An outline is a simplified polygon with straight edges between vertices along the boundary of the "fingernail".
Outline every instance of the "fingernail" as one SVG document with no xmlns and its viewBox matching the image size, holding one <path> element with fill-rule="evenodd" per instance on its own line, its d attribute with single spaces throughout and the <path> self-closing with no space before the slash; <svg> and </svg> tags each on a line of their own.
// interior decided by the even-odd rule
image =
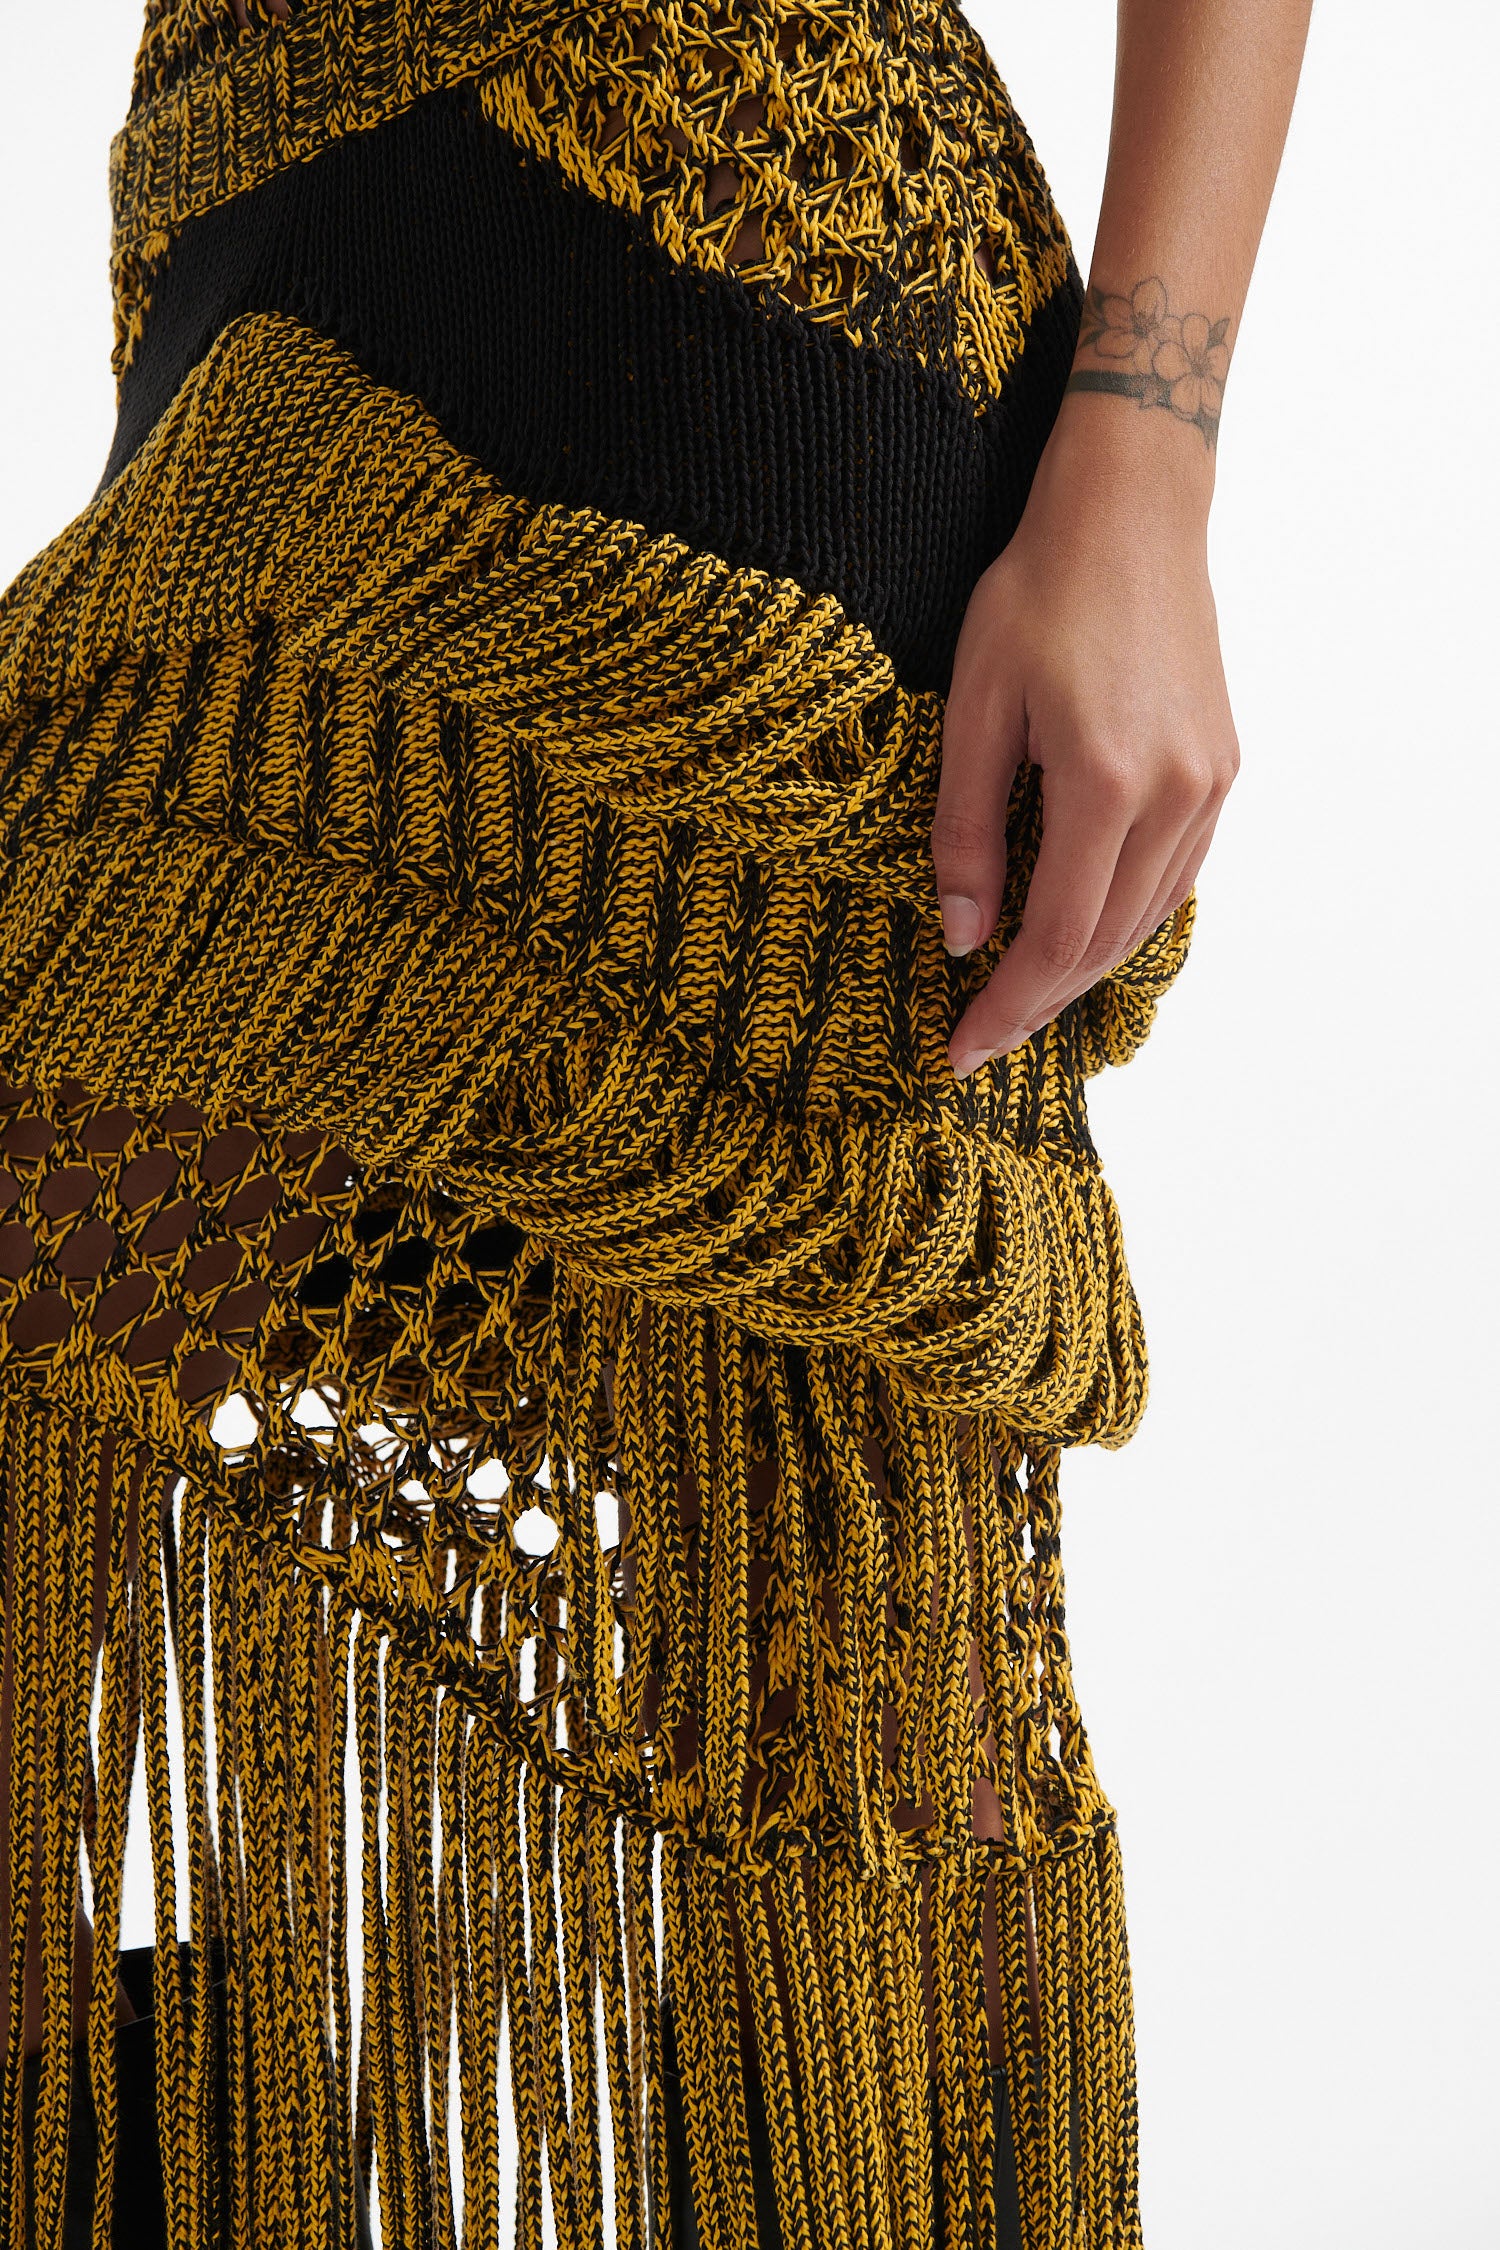
<svg viewBox="0 0 1500 2250">
<path fill-rule="evenodd" d="M 940 905 L 945 948 L 951 956 L 962 956 L 972 951 L 979 941 L 982 919 L 978 902 L 960 893 L 941 896 Z"/>
<path fill-rule="evenodd" d="M 962 1079 L 991 1059 L 996 1050 L 983 1047 L 971 1047 L 960 1051 L 957 1055 L 951 1058 L 955 1077 Z"/>
</svg>

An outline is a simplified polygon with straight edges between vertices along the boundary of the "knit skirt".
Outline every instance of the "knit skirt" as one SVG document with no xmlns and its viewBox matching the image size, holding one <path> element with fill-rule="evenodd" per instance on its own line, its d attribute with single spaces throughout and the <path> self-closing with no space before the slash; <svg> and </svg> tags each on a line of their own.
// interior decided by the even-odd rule
<svg viewBox="0 0 1500 2250">
<path fill-rule="evenodd" d="M 1063 229 L 989 56 L 952 0 L 256 0 L 151 0 L 128 120 L 113 149 L 119 434 L 97 495 L 0 606 L 0 1417 L 12 1719 L 7 2005 L 19 2025 L 28 1927 L 42 1934 L 44 2044 L 36 2125 L 23 2151 L 21 2040 L 5 2064 L 0 2240 L 59 2242 L 69 2115 L 92 2103 L 104 2211 L 120 2130 L 113 2020 L 127 1837 L 154 1884 L 158 2122 L 172 2245 L 350 2246 L 364 2178 L 388 2245 L 640 2250 L 669 2239 L 666 2025 L 705 2250 L 765 2250 L 749 2138 L 763 2104 L 778 2233 L 789 2250 L 983 2250 L 996 2233 L 994 2064 L 1008 2085 L 1025 2250 L 1124 2250 L 1139 2240 L 1130 1998 L 1116 1839 L 1070 1685 L 1059 1559 L 1060 1450 L 1129 1436 L 1144 1400 L 1140 1321 L 1085 1119 L 1084 1080 L 1135 1051 L 1187 945 L 1187 908 L 1020 1050 L 955 1083 L 945 1039 L 1017 924 L 1041 821 L 1033 768 L 1011 796 L 1009 889 L 998 937 L 968 962 L 944 953 L 927 850 L 947 675 L 967 594 L 1014 529 L 1067 374 L 1081 293 Z M 88 2044 L 71 2056 L 77 1900 L 96 1931 Z"/>
</svg>

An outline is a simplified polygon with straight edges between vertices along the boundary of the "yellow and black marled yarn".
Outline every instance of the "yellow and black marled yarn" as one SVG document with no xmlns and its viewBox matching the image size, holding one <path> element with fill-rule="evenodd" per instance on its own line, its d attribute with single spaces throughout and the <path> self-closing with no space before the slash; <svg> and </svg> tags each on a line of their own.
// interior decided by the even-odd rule
<svg viewBox="0 0 1500 2250">
<path fill-rule="evenodd" d="M 1145 1395 L 1139 1318 L 1084 1118 L 1084 1078 L 1135 1051 L 1187 945 L 1187 910 L 1018 1054 L 955 1085 L 943 1049 L 962 991 L 988 968 L 943 953 L 925 848 L 960 592 L 918 568 L 921 496 L 941 489 L 961 559 L 1008 535 L 1057 395 L 1075 279 L 1039 173 L 980 46 L 949 0 L 897 9 L 730 0 L 723 6 L 310 0 L 285 24 L 155 0 L 115 170 L 123 431 L 104 489 L 0 606 L 1 1458 L 11 1558 L 15 1832 L 43 1839 L 11 1868 L 11 2024 L 35 1897 L 49 1992 L 35 2180 L 39 2242 L 60 2226 L 74 1895 L 81 1850 L 98 1945 L 90 2051 L 106 2179 L 115 2104 L 111 2018 L 130 1774 L 142 1742 L 156 1898 L 161 2125 L 174 2245 L 351 2243 L 353 2163 L 372 2168 L 386 2244 L 451 2245 L 492 2243 L 511 2199 L 521 2250 L 540 2250 L 545 2192 L 563 2250 L 665 2227 L 660 2009 L 670 1987 L 700 2228 L 708 2250 L 753 2250 L 743 2051 L 759 2058 L 783 2237 L 792 2250 L 927 2250 L 933 2239 L 931 2062 L 946 2250 L 994 2230 L 983 1930 L 992 1917 L 1028 2250 L 1124 2250 L 1139 2240 L 1128 1974 L 1113 1816 L 1095 1778 L 1068 1674 L 1058 1553 L 1059 1449 L 1129 1436 Z M 473 308 L 520 269 L 558 293 L 619 291 L 595 333 L 582 298 L 560 333 L 569 382 L 519 358 L 534 327 Z M 222 1943 L 228 1979 L 231 2146 L 212 2146 L 209 1960 Z M 0 2239 L 24 2241 L 17 2040 L 4 2088 Z M 419 289 L 447 253 L 474 260 L 476 294 L 435 337 Z M 89 1700 L 96 1493 L 112 1529 L 99 1696 Z M 674 321 L 721 376 L 662 413 Z M 1012 804 L 1011 932 L 1037 834 L 1033 786 Z M 638 445 L 596 442 L 616 394 L 633 382 Z M 975 1839 L 977 1785 L 999 1798 L 1004 1838 Z M 691 448 L 739 432 L 714 479 Z M 178 1830 L 167 1725 L 181 1708 Z"/>
</svg>

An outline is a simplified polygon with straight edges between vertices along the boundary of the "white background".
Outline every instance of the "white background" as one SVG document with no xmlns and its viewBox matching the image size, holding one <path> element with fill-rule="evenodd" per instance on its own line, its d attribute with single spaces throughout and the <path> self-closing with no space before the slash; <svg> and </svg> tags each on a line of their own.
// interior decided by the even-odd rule
<svg viewBox="0 0 1500 2250">
<path fill-rule="evenodd" d="M 1152 1410 L 1125 1453 L 1075 1455 L 1069 1485 L 1070 1621 L 1096 1756 L 1122 1815 L 1140 2027 L 1147 2243 L 1169 2250 L 1495 2250 L 1500 2241 L 1496 1818 L 1495 1141 L 1488 1074 L 1494 1035 L 1495 699 L 1496 11 L 1477 0 L 1321 0 L 1297 114 L 1229 389 L 1212 550 L 1245 767 L 1203 879 L 1196 951 L 1141 1060 L 1097 1091 L 1095 1121 L 1124 1215 L 1154 1352 Z M 139 12 L 126 0 L 0 0 L 0 584 L 88 498 L 109 443 L 105 149 L 123 110 Z M 1086 261 L 1103 168 L 1112 54 L 1107 0 L 973 0 L 972 12 L 1010 83 Z"/>
</svg>

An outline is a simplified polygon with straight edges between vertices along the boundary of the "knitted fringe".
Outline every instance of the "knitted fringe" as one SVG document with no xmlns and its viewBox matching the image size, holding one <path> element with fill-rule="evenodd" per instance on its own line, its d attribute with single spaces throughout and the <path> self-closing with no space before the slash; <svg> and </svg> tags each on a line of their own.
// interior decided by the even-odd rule
<svg viewBox="0 0 1500 2250">
<path fill-rule="evenodd" d="M 536 1645 L 535 1700 L 552 1703 L 550 1756 L 529 1754 L 437 1638 L 421 1656 L 348 1598 L 349 1577 L 245 1530 L 245 1514 L 172 1459 L 46 1399 L 9 1396 L 0 1411 L 13 1592 L 6 1623 L 17 1719 L 12 1822 L 42 1837 L 34 1882 L 20 1854 L 11 1866 L 10 2024 L 17 2026 L 26 1917 L 39 1913 L 46 1967 L 46 2044 L 36 2149 L 37 2241 L 60 2241 L 75 1891 L 83 1842 L 96 1941 L 89 2049 L 106 2211 L 116 2104 L 112 2028 L 130 1778 L 141 1745 L 155 1892 L 160 2127 L 173 2244 L 351 2244 L 354 2163 L 374 2173 L 385 2240 L 415 2249 L 498 2238 L 512 2136 L 516 2243 L 540 2250 L 545 2181 L 558 2245 L 641 2244 L 667 2240 L 660 2011 L 671 1989 L 699 2228 L 707 2250 L 755 2244 L 741 2054 L 754 2053 L 766 2097 L 782 2238 L 807 2250 L 930 2245 L 932 2161 L 942 2166 L 948 2247 L 987 2241 L 993 2221 L 985 2016 L 985 1917 L 992 1876 L 1007 2062 L 1030 2250 L 1134 2243 L 1134 2122 L 1127 1970 L 1113 1827 L 1092 1783 L 1058 1660 L 1051 1465 L 1034 1466 L 1029 1501 L 1013 1479 L 986 1537 L 1006 1545 L 1005 1591 L 985 1603 L 988 1704 L 1012 1842 L 984 1848 L 970 1838 L 963 1716 L 920 1707 L 944 1679 L 897 1647 L 868 1647 L 866 1696 L 815 1661 L 798 1675 L 799 1722 L 842 1817 L 825 1834 L 711 1832 L 738 1801 L 753 1756 L 745 1592 L 749 1523 L 721 1479 L 705 1534 L 715 1596 L 657 1570 L 665 1524 L 641 1520 L 636 1607 L 698 1608 L 665 1638 L 678 1664 L 702 1646 L 703 1772 L 664 1772 L 658 1820 L 602 1802 L 589 1738 L 639 1707 L 654 1642 L 634 1623 L 624 1673 L 588 1672 L 587 1653 L 615 1630 L 586 1540 L 565 1529 L 546 1607 L 568 1623 L 569 1676 Z M 906 1685 L 900 1728 L 937 1810 L 938 1849 L 890 1827 L 876 1716 L 895 1664 Z M 22 2240 L 18 2042 L 11 2037 L 0 2238 Z M 88 1695 L 95 1500 L 110 1492 L 108 1579 L 97 1712 Z M 466 1596 L 475 1641 L 495 1651 L 518 1631 L 498 1579 Z M 946 1559 L 962 1552 L 964 1495 L 949 1466 L 927 1494 Z M 209 2132 L 217 2008 L 227 2014 L 231 2135 L 225 2148 Z M 679 1433 L 662 1423 L 660 1455 L 629 1477 L 632 1492 L 676 1495 Z M 352 1494 L 328 1512 L 332 1558 L 372 1534 Z M 184 1854 L 174 1842 L 168 1697 L 181 1711 Z M 346 1761 L 358 1763 L 359 1885 L 346 1870 Z M 854 1535 L 838 1566 L 851 1589 L 879 1564 Z M 733 1396 L 746 1382 L 721 1324 L 719 1380 Z M 1052 1837 L 1040 1832 L 1061 1783 L 1074 1805 Z M 807 1603 L 791 1628 L 807 1644 L 827 1633 Z M 221 1998 L 206 1967 L 220 1943 L 229 1967 Z M 1071 1734 L 1064 1764 L 1048 1755 L 1050 1725 Z M 174 1942 L 184 1892 L 191 1971 Z M 644 1379 L 625 1362 L 615 1376 L 622 1397 Z M 357 2011 L 349 1958 L 363 1957 Z"/>
</svg>

